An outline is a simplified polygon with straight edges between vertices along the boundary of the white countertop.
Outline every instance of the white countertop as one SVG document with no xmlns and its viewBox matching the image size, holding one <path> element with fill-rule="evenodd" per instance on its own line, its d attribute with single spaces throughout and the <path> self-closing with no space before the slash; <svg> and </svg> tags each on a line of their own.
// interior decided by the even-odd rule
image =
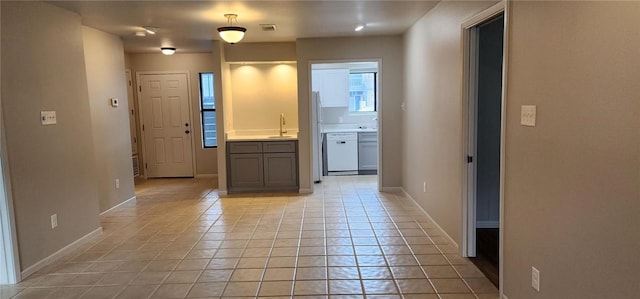
<svg viewBox="0 0 640 299">
<path fill-rule="evenodd" d="M 326 129 L 321 133 L 340 133 L 365 132 L 377 132 L 377 129 L 372 129 L 369 128 L 365 129 Z"/>
<path fill-rule="evenodd" d="M 235 135 L 237 136 L 228 136 L 225 141 L 283 141 L 298 140 L 297 136 L 289 135 L 282 136 L 282 137 L 278 135 L 239 135 L 241 136 Z"/>
</svg>

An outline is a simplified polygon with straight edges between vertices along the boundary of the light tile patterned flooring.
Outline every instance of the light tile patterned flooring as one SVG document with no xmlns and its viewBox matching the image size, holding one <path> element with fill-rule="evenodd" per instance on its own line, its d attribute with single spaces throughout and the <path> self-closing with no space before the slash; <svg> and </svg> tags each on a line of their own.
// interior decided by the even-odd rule
<svg viewBox="0 0 640 299">
<path fill-rule="evenodd" d="M 347 176 L 343 177 L 326 177 L 322 184 L 317 184 L 315 194 L 305 195 L 219 198 L 210 179 L 179 179 L 149 180 L 136 187 L 137 201 L 118 208 L 102 216 L 103 234 L 94 242 L 76 250 L 67 257 L 35 274 L 16 286 L 0 286 L 0 298 L 216 298 L 225 297 L 260 298 L 411 298 L 432 299 L 498 298 L 497 290 L 472 263 L 458 255 L 455 248 L 428 219 L 402 194 L 376 192 L 376 176 Z"/>
</svg>

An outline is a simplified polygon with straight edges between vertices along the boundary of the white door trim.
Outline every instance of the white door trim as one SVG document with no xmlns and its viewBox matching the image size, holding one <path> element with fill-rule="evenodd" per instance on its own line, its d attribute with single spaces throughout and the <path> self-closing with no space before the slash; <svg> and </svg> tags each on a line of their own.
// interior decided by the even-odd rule
<svg viewBox="0 0 640 299">
<path fill-rule="evenodd" d="M 475 230 L 476 226 L 475 219 L 476 212 L 474 188 L 469 188 L 469 180 L 476 177 L 476 168 L 471 166 L 467 162 L 467 156 L 475 157 L 475 139 L 476 129 L 474 124 L 477 113 L 474 105 L 477 88 L 472 77 L 477 71 L 477 67 L 471 57 L 478 53 L 471 53 L 469 49 L 475 49 L 477 34 L 474 27 L 502 13 L 504 14 L 502 87 L 500 157 L 500 189 L 499 258 L 499 288 L 502 297 L 504 273 L 503 260 L 504 222 L 505 136 L 506 130 L 507 80 L 509 10 L 509 5 L 506 1 L 502 1 L 466 20 L 462 25 L 463 80 L 462 101 L 463 128 L 461 157 L 463 161 L 462 166 L 462 246 L 462 257 L 475 256 Z"/>
<path fill-rule="evenodd" d="M 192 131 L 194 126 L 193 117 L 192 98 L 193 98 L 190 79 L 191 80 L 190 71 L 136 71 L 136 91 L 138 107 L 142 107 L 142 101 L 140 79 L 142 75 L 156 75 L 179 74 L 184 74 L 187 78 L 187 82 L 189 118 L 189 122 L 191 126 Z M 138 110 L 139 124 L 139 129 L 141 133 L 139 140 L 142 140 L 142 155 L 140 167 L 144 167 L 144 178 L 147 179 L 148 175 L 145 167 L 147 155 L 145 141 L 145 133 L 142 127 L 144 123 L 143 109 L 139 108 Z M 192 177 L 195 177 L 196 169 L 195 140 L 192 133 L 191 136 L 192 167 Z"/>
<path fill-rule="evenodd" d="M 314 125 L 312 115 L 313 111 L 312 102 L 313 93 L 312 86 L 312 64 L 319 64 L 343 63 L 356 62 L 377 62 L 378 66 L 377 83 L 377 92 L 378 98 L 376 103 L 377 115 L 377 127 L 378 149 L 378 159 L 377 182 L 378 191 L 383 192 L 383 184 L 382 186 L 384 172 L 383 171 L 383 128 L 382 124 L 383 114 L 383 107 L 381 103 L 383 102 L 383 86 L 382 82 L 383 70 L 383 62 L 382 58 L 375 58 L 371 59 L 348 59 L 326 60 L 308 60 L 308 86 L 309 108 L 308 113 L 310 126 L 309 127 L 309 136 L 313 135 L 311 131 Z M 310 163 L 311 191 L 312 193 L 314 188 L 313 177 L 313 140 L 310 139 Z"/>
<path fill-rule="evenodd" d="M 0 143 L 0 228 L 0 251 L 3 258 L 0 262 L 0 284 L 16 284 L 22 280 L 20 268 L 19 255 L 16 228 L 12 193 L 11 188 L 10 171 L 8 165 L 8 161 L 5 130 L 4 125 L 4 121 L 2 118 L 0 132 L 1 136 Z"/>
</svg>

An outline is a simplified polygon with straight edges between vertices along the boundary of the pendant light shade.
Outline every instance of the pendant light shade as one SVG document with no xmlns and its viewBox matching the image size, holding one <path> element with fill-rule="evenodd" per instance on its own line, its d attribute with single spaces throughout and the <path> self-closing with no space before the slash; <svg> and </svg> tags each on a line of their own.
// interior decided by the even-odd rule
<svg viewBox="0 0 640 299">
<path fill-rule="evenodd" d="M 176 49 L 175 47 L 161 47 L 161 50 L 162 54 L 167 55 L 173 55 L 175 53 Z"/>
<path fill-rule="evenodd" d="M 237 22 L 237 14 L 225 14 L 224 16 L 227 18 L 229 26 L 221 27 L 217 29 L 221 38 L 227 43 L 234 44 L 242 40 L 244 36 L 247 29 L 243 27 L 236 26 L 232 26 L 233 19 Z"/>
</svg>

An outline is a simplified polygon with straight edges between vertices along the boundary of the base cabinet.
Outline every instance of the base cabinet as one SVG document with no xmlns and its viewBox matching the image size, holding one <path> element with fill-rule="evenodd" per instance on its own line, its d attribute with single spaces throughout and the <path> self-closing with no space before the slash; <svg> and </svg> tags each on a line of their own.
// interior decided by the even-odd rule
<svg viewBox="0 0 640 299">
<path fill-rule="evenodd" d="M 297 141 L 266 141 L 262 142 L 256 141 L 247 142 L 244 141 L 240 142 L 227 142 L 227 174 L 228 180 L 227 185 L 229 193 L 257 192 L 272 191 L 298 191 L 298 186 Z"/>
<path fill-rule="evenodd" d="M 363 174 L 377 174 L 378 162 L 378 155 L 377 132 L 362 132 L 358 134 L 358 173 L 362 175 Z"/>
</svg>

